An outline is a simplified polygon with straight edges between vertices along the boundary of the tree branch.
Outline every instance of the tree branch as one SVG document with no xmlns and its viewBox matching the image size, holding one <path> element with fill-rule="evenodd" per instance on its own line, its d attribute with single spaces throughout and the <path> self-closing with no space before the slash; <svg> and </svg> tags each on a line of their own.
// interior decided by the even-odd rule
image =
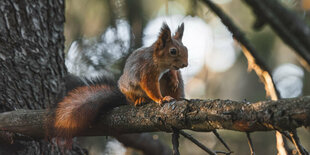
<svg viewBox="0 0 310 155">
<path fill-rule="evenodd" d="M 309 155 L 309 153 L 304 149 L 299 140 L 299 137 L 297 135 L 297 131 L 294 129 L 290 134 L 292 140 L 299 154 L 300 155 Z"/>
<path fill-rule="evenodd" d="M 173 134 L 172 135 L 173 152 L 173 155 L 180 155 L 179 150 L 179 131 L 178 130 L 174 130 Z"/>
<path fill-rule="evenodd" d="M 255 155 L 254 147 L 253 144 L 252 140 L 250 136 L 250 133 L 248 132 L 246 132 L 248 142 L 250 150 L 251 155 Z"/>
<path fill-rule="evenodd" d="M 279 101 L 262 101 L 254 103 L 246 102 L 240 102 L 228 100 L 200 100 L 180 101 L 172 103 L 168 103 L 161 107 L 156 104 L 151 103 L 139 107 L 129 106 L 131 105 L 118 107 L 100 116 L 96 124 L 84 131 L 77 136 L 96 136 L 113 135 L 129 133 L 136 133 L 161 131 L 172 132 L 172 127 L 179 129 L 188 129 L 196 131 L 204 131 L 208 132 L 217 129 L 224 129 L 247 132 L 277 130 L 281 131 L 286 130 L 291 131 L 296 128 L 310 125 L 310 96 L 300 98 L 277 100 Z M 17 110 L 15 111 L 0 113 L 0 127 L 2 130 L 17 133 L 36 138 L 42 138 L 46 136 L 45 133 L 46 125 L 45 125 L 47 110 Z"/>
<path fill-rule="evenodd" d="M 269 95 L 273 100 L 277 100 L 279 95 L 279 93 L 275 88 L 273 81 L 270 74 L 270 71 L 262 59 L 258 56 L 257 51 L 254 47 L 248 40 L 245 36 L 245 33 L 239 28 L 234 23 L 220 8 L 211 1 L 209 0 L 202 0 L 221 20 L 222 22 L 229 30 L 233 35 L 234 38 L 241 44 L 242 50 L 244 54 L 248 61 L 248 69 L 251 70 L 253 69 L 257 74 L 261 81 L 265 84 L 265 89 L 268 97 Z"/>
<path fill-rule="evenodd" d="M 120 142 L 127 147 L 129 147 L 140 150 L 144 153 L 142 154 L 151 155 L 170 155 L 172 154 L 172 150 L 168 146 L 164 144 L 158 139 L 153 139 L 153 137 L 151 134 L 147 133 L 143 133 L 141 134 L 130 134 L 116 135 L 115 138 Z"/>
<path fill-rule="evenodd" d="M 264 22 L 268 23 L 271 27 L 279 36 L 283 41 L 294 49 L 299 54 L 303 61 L 301 61 L 302 65 L 309 70 L 310 58 L 310 29 L 308 25 L 304 22 L 293 12 L 283 7 L 280 3 L 275 0 L 244 0 L 252 9 L 253 11 L 260 20 L 264 20 Z"/>
<path fill-rule="evenodd" d="M 201 143 L 190 135 L 184 132 L 185 131 L 180 131 L 180 134 L 191 141 L 199 147 L 205 151 L 209 154 L 212 155 L 217 155 L 215 154 L 217 153 L 212 150 L 208 148 Z"/>
<path fill-rule="evenodd" d="M 233 153 L 233 151 L 231 151 L 231 150 L 224 140 L 222 139 L 216 130 L 214 130 L 213 133 L 224 146 L 229 152 L 229 154 Z"/>
<path fill-rule="evenodd" d="M 262 59 L 259 58 L 257 52 L 254 47 L 247 39 L 244 34 L 233 22 L 224 12 L 211 1 L 209 0 L 203 0 L 203 1 L 222 21 L 232 33 L 235 39 L 238 40 L 241 45 L 243 53 L 248 61 L 248 70 L 254 70 L 260 79 L 264 84 L 266 92 L 266 96 L 270 96 L 272 100 L 278 100 L 280 97 L 279 93 L 277 90 L 269 70 Z M 276 131 L 277 147 L 278 152 L 282 155 L 286 155 L 287 150 L 289 150 L 282 135 Z M 257 21 L 255 26 L 261 25 L 261 21 L 259 21 L 261 16 L 257 16 L 259 20 Z M 250 153 L 254 153 L 252 149 Z"/>
</svg>

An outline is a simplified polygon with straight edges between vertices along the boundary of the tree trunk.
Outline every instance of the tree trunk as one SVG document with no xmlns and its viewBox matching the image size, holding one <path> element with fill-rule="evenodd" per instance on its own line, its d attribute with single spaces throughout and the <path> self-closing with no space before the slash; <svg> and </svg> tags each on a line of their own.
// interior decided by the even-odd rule
<svg viewBox="0 0 310 155">
<path fill-rule="evenodd" d="M 66 73 L 64 62 L 64 37 L 63 33 L 64 29 L 64 0 L 35 1 L 33 0 L 1 0 L 0 3 L 0 90 L 0 107 L 1 112 L 19 109 L 42 109 L 52 107 L 57 101 L 59 94 L 63 94 L 64 90 L 62 79 Z M 0 154 L 60 154 L 63 152 L 56 145 L 45 140 L 33 141 L 22 141 L 12 141 L 12 144 L 2 143 L 0 145 L 7 145 L 1 147 Z M 85 154 L 83 150 L 74 145 L 71 151 L 66 152 L 66 154 Z M 8 136 L 10 134 L 2 133 L 1 140 L 5 139 L 4 135 Z"/>
</svg>

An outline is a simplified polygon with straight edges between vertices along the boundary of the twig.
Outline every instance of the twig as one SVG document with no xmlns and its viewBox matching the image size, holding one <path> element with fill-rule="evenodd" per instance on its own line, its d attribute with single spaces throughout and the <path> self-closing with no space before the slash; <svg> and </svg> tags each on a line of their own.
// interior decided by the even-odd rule
<svg viewBox="0 0 310 155">
<path fill-rule="evenodd" d="M 116 138 L 116 139 L 124 145 L 124 146 L 133 148 L 139 150 L 143 152 L 143 154 L 150 155 L 159 155 L 157 154 L 164 155 L 171 155 L 173 150 L 161 141 L 157 139 L 154 139 L 152 135 L 149 133 L 136 133 L 134 134 L 117 134 L 112 136 Z"/>
<path fill-rule="evenodd" d="M 270 71 L 262 60 L 257 56 L 257 52 L 255 49 L 246 38 L 244 34 L 233 22 L 222 10 L 209 0 L 202 0 L 205 4 L 209 6 L 209 7 L 222 21 L 232 33 L 235 39 L 238 40 L 241 45 L 242 49 L 243 52 L 248 61 L 248 66 L 249 70 L 254 70 L 260 79 L 264 84 L 267 96 L 270 96 L 272 100 L 278 100 L 279 93 L 276 88 L 274 84 L 273 80 L 271 76 Z M 286 152 L 287 149 L 284 144 L 279 142 L 284 140 L 283 139 L 281 134 L 276 134 L 278 152 Z"/>
<path fill-rule="evenodd" d="M 172 139 L 173 149 L 173 155 L 180 155 L 178 147 L 179 147 L 179 140 L 178 142 L 179 138 L 179 131 L 177 129 L 173 129 Z"/>
<path fill-rule="evenodd" d="M 250 134 L 249 132 L 246 132 L 247 137 L 250 150 L 251 154 L 251 155 L 255 155 L 253 144 L 251 139 Z"/>
<path fill-rule="evenodd" d="M 202 144 L 197 140 L 190 135 L 186 133 L 185 132 L 180 130 L 179 133 L 183 136 L 191 141 L 199 147 L 211 155 L 216 155 L 216 152 L 213 151 Z"/>
<path fill-rule="evenodd" d="M 233 35 L 233 36 L 242 46 L 242 50 L 248 61 L 249 65 L 249 69 L 254 69 L 256 73 L 257 73 L 259 77 L 265 85 L 265 89 L 268 95 L 274 100 L 276 100 L 279 95 L 279 92 L 275 89 L 272 78 L 271 77 L 269 69 L 267 67 L 260 57 L 258 57 L 257 53 L 258 53 L 254 47 L 248 40 L 245 36 L 245 35 L 234 23 L 222 10 L 211 1 L 209 0 L 202 0 L 221 20 L 224 25 L 226 25 L 229 30 Z"/>
<path fill-rule="evenodd" d="M 278 153 L 276 154 L 281 155 L 288 155 L 288 152 L 291 152 L 291 150 L 288 146 L 285 140 L 287 139 L 284 139 L 282 134 L 280 132 L 276 131 L 275 133 L 276 139 L 276 146 Z"/>
<path fill-rule="evenodd" d="M 293 139 L 288 131 L 281 131 L 281 134 L 285 136 L 288 140 L 290 140 L 291 143 L 295 145 L 296 148 L 296 146 L 293 140 Z M 303 151 L 306 152 L 308 151 L 303 147 L 302 146 L 302 145 L 299 146 L 303 149 L 301 150 L 305 150 Z M 298 137 L 297 136 L 297 138 L 298 138 Z M 298 140 L 299 142 L 299 139 Z"/>
<path fill-rule="evenodd" d="M 287 131 L 277 131 L 279 132 L 283 135 L 289 140 L 290 140 L 290 142 L 294 143 L 293 142 L 291 138 L 290 135 L 291 134 Z"/>
<path fill-rule="evenodd" d="M 309 67 L 310 61 L 310 42 L 309 35 L 310 37 L 309 27 L 294 14 L 283 7 L 277 1 L 273 0 L 244 0 L 248 5 L 252 7 L 252 9 L 256 15 L 260 18 L 260 20 L 264 19 L 265 22 L 269 23 L 271 27 L 280 37 L 283 41 L 294 49 L 307 63 L 306 66 L 304 63 L 305 68 Z"/>
<path fill-rule="evenodd" d="M 216 130 L 213 130 L 214 135 L 216 136 L 225 147 L 229 152 L 233 153 L 226 143 L 225 142 L 220 136 Z"/>
<path fill-rule="evenodd" d="M 299 154 L 300 155 L 307 155 L 309 154 L 306 150 L 301 144 L 299 138 L 297 134 L 296 129 L 294 129 L 294 130 L 290 132 L 290 136 L 293 142 L 293 143 L 295 146 Z"/>
<path fill-rule="evenodd" d="M 222 154 L 229 155 L 230 155 L 234 152 L 229 152 L 219 151 L 215 151 L 215 153 L 220 154 L 220 153 Z"/>
</svg>

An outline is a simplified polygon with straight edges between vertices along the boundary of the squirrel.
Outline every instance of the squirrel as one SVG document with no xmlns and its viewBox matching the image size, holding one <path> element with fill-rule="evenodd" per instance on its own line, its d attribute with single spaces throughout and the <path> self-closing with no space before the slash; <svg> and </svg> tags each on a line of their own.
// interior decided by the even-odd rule
<svg viewBox="0 0 310 155">
<path fill-rule="evenodd" d="M 117 83 L 105 77 L 102 77 L 96 80 L 85 80 L 79 79 L 70 75 L 66 82 L 66 86 L 69 91 L 67 95 L 58 103 L 54 113 L 53 125 L 56 136 L 61 138 L 70 139 L 78 133 L 87 128 L 94 122 L 96 118 L 101 111 L 106 111 L 118 106 L 130 103 L 136 106 L 153 101 L 160 105 L 173 100 L 181 100 L 184 96 L 184 87 L 182 77 L 179 69 L 188 66 L 188 53 L 187 48 L 183 45 L 182 40 L 184 29 L 184 22 L 179 27 L 172 38 L 170 29 L 166 23 L 163 23 L 157 40 L 149 47 L 141 48 L 136 50 L 127 58 L 123 72 Z"/>
</svg>

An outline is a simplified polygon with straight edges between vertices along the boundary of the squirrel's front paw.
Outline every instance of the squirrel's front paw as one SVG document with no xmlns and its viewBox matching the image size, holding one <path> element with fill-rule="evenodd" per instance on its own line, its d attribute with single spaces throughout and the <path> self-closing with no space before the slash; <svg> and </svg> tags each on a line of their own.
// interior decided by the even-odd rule
<svg viewBox="0 0 310 155">
<path fill-rule="evenodd" d="M 178 71 L 174 70 L 170 70 L 170 77 L 169 75 L 170 78 L 169 85 L 175 93 L 175 91 L 176 91 L 179 85 L 178 75 Z"/>
<path fill-rule="evenodd" d="M 165 103 L 170 102 L 176 100 L 172 97 L 170 96 L 167 96 L 163 97 L 159 102 L 160 107 L 161 106 Z"/>
<path fill-rule="evenodd" d="M 175 92 L 177 89 L 179 85 L 179 80 L 177 79 L 172 79 L 170 82 L 170 86 L 171 86 L 173 91 Z"/>
</svg>

